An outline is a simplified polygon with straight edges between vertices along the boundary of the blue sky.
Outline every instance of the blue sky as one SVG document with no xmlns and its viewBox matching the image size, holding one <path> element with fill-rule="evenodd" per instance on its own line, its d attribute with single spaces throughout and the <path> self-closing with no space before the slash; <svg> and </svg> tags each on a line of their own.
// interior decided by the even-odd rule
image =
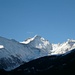
<svg viewBox="0 0 75 75">
<path fill-rule="evenodd" d="M 75 39 L 75 0 L 0 0 L 0 36 L 4 36 L 3 37 L 16 39 L 18 41 L 22 41 L 29 37 L 32 37 L 37 34 L 38 35 L 39 35 L 50 41 L 52 43 L 64 42 L 65 41 L 68 39 Z"/>
</svg>

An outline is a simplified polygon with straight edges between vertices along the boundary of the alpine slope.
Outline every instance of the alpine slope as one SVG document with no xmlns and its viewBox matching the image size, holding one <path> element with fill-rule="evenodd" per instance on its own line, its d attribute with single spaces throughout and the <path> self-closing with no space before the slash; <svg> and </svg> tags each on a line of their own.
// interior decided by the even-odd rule
<svg viewBox="0 0 75 75">
<path fill-rule="evenodd" d="M 55 55 L 67 54 L 68 53 L 73 49 L 75 49 L 75 40 L 70 40 L 69 38 L 66 42 L 59 44 L 60 43 L 56 44 L 50 43 L 49 41 L 44 39 L 43 37 L 36 35 L 32 38 L 29 38 L 22 42 L 19 42 L 13 39 L 9 39 L 2 37 L 0 37 L 0 69 L 3 69 L 7 71 L 10 71 L 18 67 L 26 62 L 28 62 L 35 59 L 46 56 Z"/>
</svg>

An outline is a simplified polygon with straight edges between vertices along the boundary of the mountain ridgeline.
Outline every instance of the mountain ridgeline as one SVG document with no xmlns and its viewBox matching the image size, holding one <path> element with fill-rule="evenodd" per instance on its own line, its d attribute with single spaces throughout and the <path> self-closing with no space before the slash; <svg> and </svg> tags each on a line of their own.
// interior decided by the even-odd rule
<svg viewBox="0 0 75 75">
<path fill-rule="evenodd" d="M 28 38 L 28 39 L 22 42 L 18 42 L 18 41 L 12 39 L 8 39 L 3 37 L 0 37 L 0 75 L 15 75 L 13 74 L 20 75 L 40 75 L 38 74 L 43 75 L 41 74 L 48 75 L 57 75 L 55 74 L 62 75 L 60 74 L 67 75 L 75 75 L 75 69 L 74 71 L 75 67 L 75 40 L 70 40 L 70 39 L 63 43 L 59 44 L 52 44 L 48 41 L 43 38 L 44 37 L 38 36 L 37 35 L 32 38 Z"/>
</svg>

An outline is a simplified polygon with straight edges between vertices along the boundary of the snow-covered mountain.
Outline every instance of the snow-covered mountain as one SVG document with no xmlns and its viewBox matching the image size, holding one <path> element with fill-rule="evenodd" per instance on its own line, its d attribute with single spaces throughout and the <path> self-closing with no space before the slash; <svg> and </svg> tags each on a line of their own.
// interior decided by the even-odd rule
<svg viewBox="0 0 75 75">
<path fill-rule="evenodd" d="M 46 56 L 49 54 L 52 47 L 52 46 L 48 41 L 43 38 L 42 38 L 39 36 L 34 36 L 33 38 L 26 40 L 28 41 L 21 42 L 21 43 L 15 40 L 11 39 L 7 39 L 3 37 L 0 37 L 0 68 L 2 68 L 9 71 L 10 70 L 11 70 L 19 66 L 25 62 L 27 62 L 31 60 L 36 59 L 41 57 Z"/>
<path fill-rule="evenodd" d="M 32 38 L 30 38 L 22 42 L 21 43 L 25 45 L 26 44 L 30 47 L 38 49 L 40 49 L 40 53 L 43 53 L 48 55 L 48 54 L 52 52 L 49 50 L 52 50 L 52 44 L 48 42 L 50 41 L 45 40 L 43 37 L 36 35 Z"/>
<path fill-rule="evenodd" d="M 68 52 L 73 49 L 75 49 L 75 40 L 71 40 L 69 38 L 66 42 L 59 44 L 52 44 L 53 48 L 51 55 L 52 54 L 63 54 Z"/>
<path fill-rule="evenodd" d="M 0 37 L 0 69 L 3 69 L 9 71 L 16 68 L 26 62 L 28 62 L 35 59 L 42 57 L 51 55 L 56 54 L 61 54 L 66 53 L 71 50 L 75 48 L 75 40 L 68 40 L 68 41 L 61 44 L 52 44 L 48 42 L 50 41 L 45 40 L 43 37 L 39 36 L 35 35 L 37 36 L 32 37 L 34 38 L 29 38 L 26 40 L 22 42 L 18 42 L 18 41 L 12 39 L 8 39 L 3 37 Z"/>
</svg>

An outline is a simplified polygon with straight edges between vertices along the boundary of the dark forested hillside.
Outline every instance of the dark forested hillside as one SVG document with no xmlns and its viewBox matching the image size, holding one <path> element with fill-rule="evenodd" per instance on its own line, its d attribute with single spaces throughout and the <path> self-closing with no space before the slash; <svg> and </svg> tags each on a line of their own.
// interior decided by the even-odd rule
<svg viewBox="0 0 75 75">
<path fill-rule="evenodd" d="M 55 74 L 62 75 L 60 74 L 67 75 L 75 75 L 75 50 L 70 51 L 69 53 L 60 55 L 55 55 L 43 57 L 35 60 L 29 61 L 31 62 L 26 63 L 15 69 L 11 71 L 7 72 L 3 70 L 0 70 L 0 75 L 15 75 L 13 74 L 18 75 L 37 75 L 41 74 L 42 75 L 42 74 L 47 75 L 57 75 Z"/>
</svg>

